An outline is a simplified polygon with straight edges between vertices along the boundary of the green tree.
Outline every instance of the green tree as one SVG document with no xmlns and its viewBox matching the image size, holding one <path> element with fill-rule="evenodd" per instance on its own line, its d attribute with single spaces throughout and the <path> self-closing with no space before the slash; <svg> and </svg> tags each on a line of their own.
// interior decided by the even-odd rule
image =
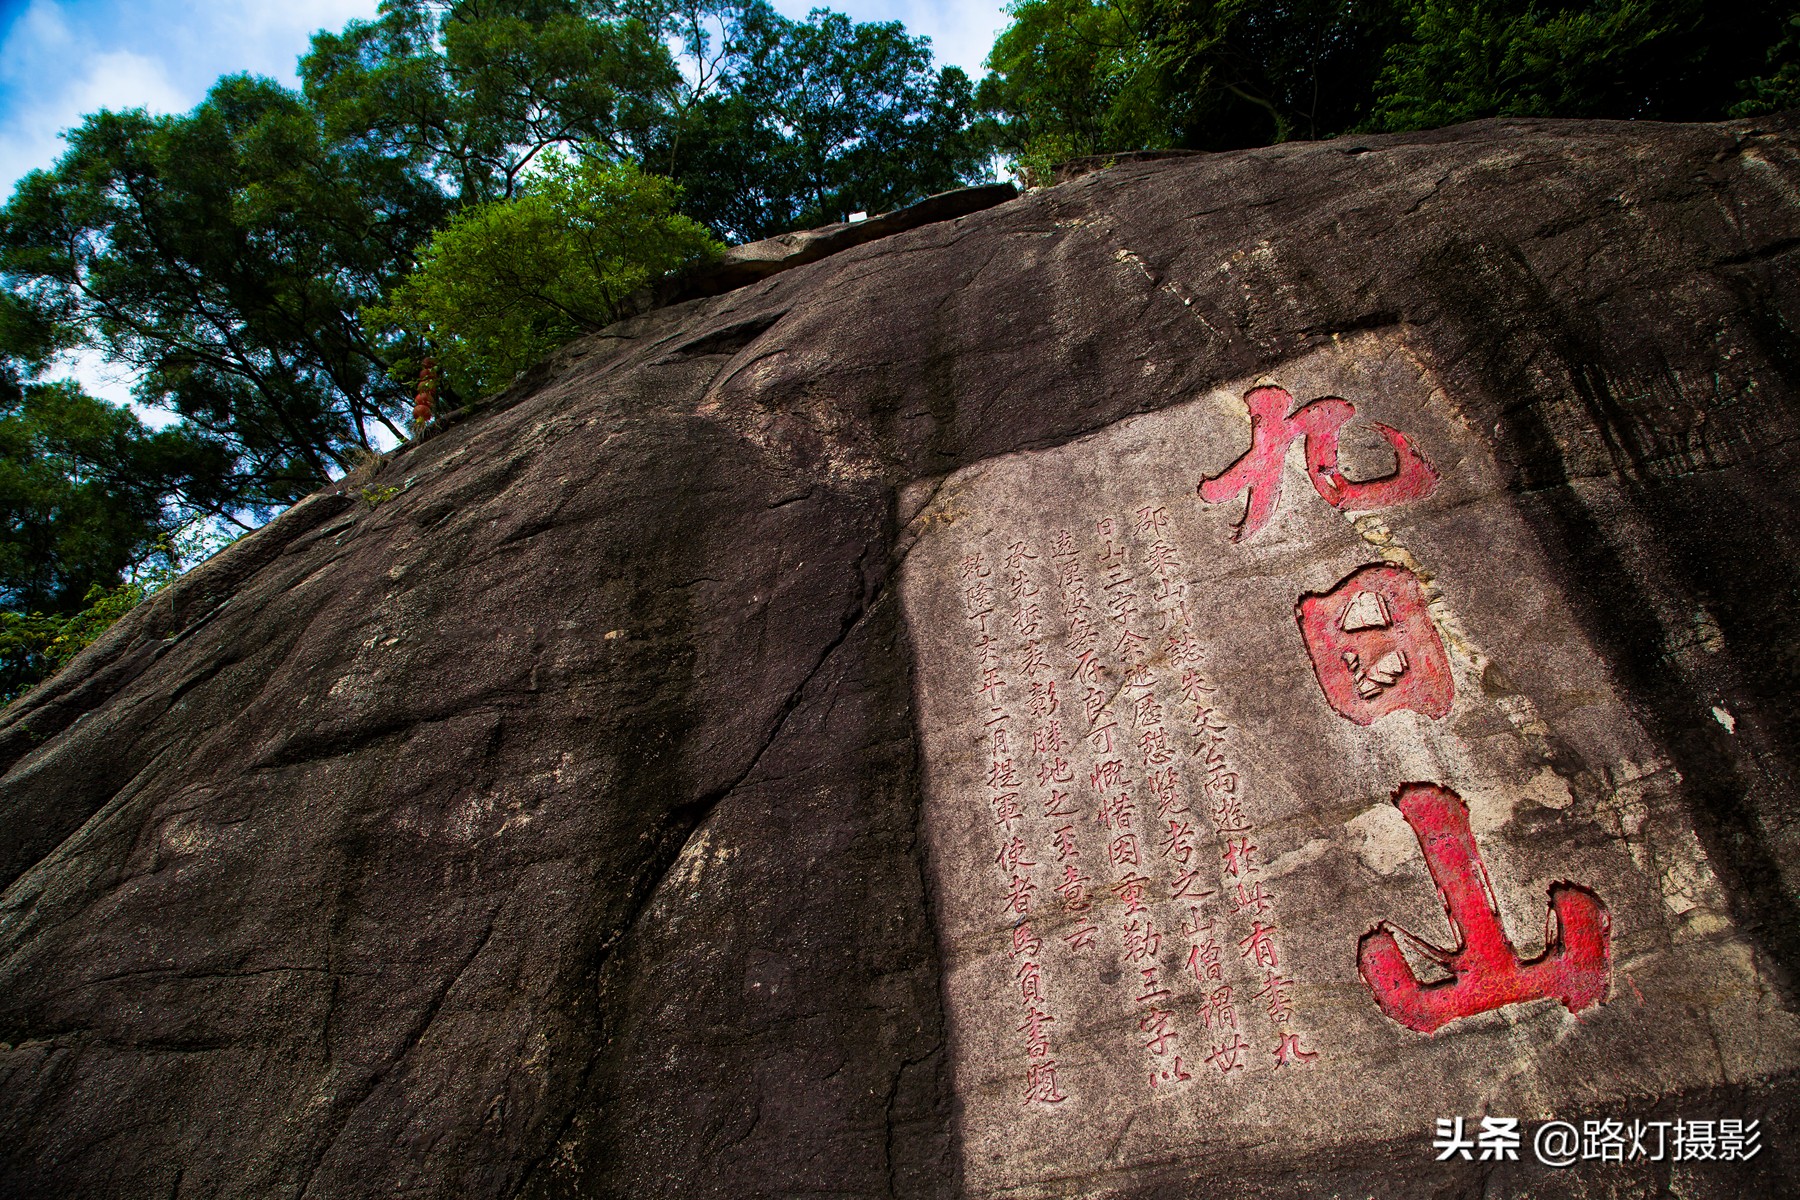
<svg viewBox="0 0 1800 1200">
<path fill-rule="evenodd" d="M 339 33 L 319 33 L 300 66 L 304 92 L 334 143 L 354 145 L 436 183 L 459 206 L 514 196 L 539 154 L 557 147 L 616 159 L 635 155 L 667 120 L 685 85 L 662 34 L 678 25 L 678 14 L 659 4 L 630 5 L 592 0 L 384 0 L 374 21 L 352 21 Z"/>
<path fill-rule="evenodd" d="M 1343 132 L 1367 116 L 1383 50 L 1400 28 L 1396 0 L 1024 0 L 1012 7 L 1013 23 L 997 38 L 977 101 L 995 120 L 995 140 L 1021 162 L 1040 164 L 1055 156 L 1141 149 L 1225 149 Z"/>
<path fill-rule="evenodd" d="M 627 296 L 654 278 L 717 254 L 721 248 L 698 222 L 673 211 L 680 190 L 668 180 L 641 172 L 634 164 L 549 156 L 544 171 L 525 180 L 513 198 L 467 208 L 431 239 L 412 275 L 394 290 L 389 302 L 365 310 L 370 329 L 396 342 L 395 356 L 403 375 L 417 371 L 417 360 L 428 347 L 451 394 L 477 395 L 499 388 L 549 349 L 616 319 Z"/>
<path fill-rule="evenodd" d="M 189 432 L 229 451 L 232 467 L 222 516 L 252 520 L 307 493 L 350 465 L 379 428 L 396 437 L 407 396 L 353 316 L 410 265 L 411 250 L 449 210 L 443 194 L 387 158 L 325 142 L 319 119 L 297 96 L 268 81 L 239 76 L 220 80 L 203 103 L 186 116 L 152 117 L 140 111 L 96 113 L 68 135 L 70 148 L 53 170 L 28 174 L 0 216 L 0 280 L 52 330 L 58 346 L 88 346 L 133 369 L 140 401 L 179 414 Z"/>
<path fill-rule="evenodd" d="M 92 586 L 109 587 L 163 554 L 158 547 L 210 500 L 224 465 L 221 450 L 178 429 L 151 432 L 131 412 L 93 398 L 67 383 L 17 385 L 12 379 L 0 379 L 0 609 L 65 613 L 80 608 Z"/>
<path fill-rule="evenodd" d="M 997 39 L 977 101 L 994 120 L 995 143 L 1036 174 L 1057 157 L 1140 149 L 1223 149 L 1342 133 L 1357 128 L 1412 129 L 1492 115 L 1531 115 L 1708 120 L 1793 104 L 1800 39 L 1790 26 L 1791 0 L 1441 0 L 1022 0 L 1010 9 L 1014 21 Z"/>
<path fill-rule="evenodd" d="M 667 171 L 684 187 L 683 209 L 734 242 L 843 219 L 852 211 L 884 211 L 985 176 L 986 141 L 973 127 L 973 89 L 961 69 L 933 69 L 928 39 L 909 37 L 900 23 L 855 23 L 840 13 L 815 9 L 804 23 L 788 20 L 758 1 L 721 10 L 720 55 L 704 60 L 713 70 L 711 82 L 679 107 L 679 116 L 655 132 L 646 147 L 645 161 Z"/>
<path fill-rule="evenodd" d="M 1765 56 L 1766 73 L 1750 79 L 1743 86 L 1744 98 L 1731 110 L 1734 116 L 1746 117 L 1768 112 L 1800 107 L 1800 11 L 1795 11 L 1788 18 L 1785 36 L 1768 50 Z"/>
<path fill-rule="evenodd" d="M 82 607 L 68 614 L 0 610 L 0 704 L 8 704 L 37 683 L 53 674 L 149 595 L 175 577 L 176 569 L 159 563 L 110 588 L 95 584 L 89 589 Z"/>
<path fill-rule="evenodd" d="M 1727 5 L 1694 0 L 1410 0 L 1405 36 L 1389 50 L 1380 82 L 1375 124 L 1388 129 L 1424 128 L 1493 115 L 1717 120 L 1727 116 L 1768 61 L 1771 46 L 1779 41 L 1787 13 L 1771 0 L 1737 0 Z"/>
</svg>

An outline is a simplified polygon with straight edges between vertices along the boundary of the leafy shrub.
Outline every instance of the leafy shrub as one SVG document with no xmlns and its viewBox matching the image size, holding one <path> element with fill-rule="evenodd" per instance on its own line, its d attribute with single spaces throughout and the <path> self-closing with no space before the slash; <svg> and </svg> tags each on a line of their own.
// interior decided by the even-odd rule
<svg viewBox="0 0 1800 1200">
<path fill-rule="evenodd" d="M 363 320 L 380 335 L 403 343 L 395 357 L 397 378 L 415 377 L 426 349 L 432 353 L 452 395 L 475 396 L 498 389 L 550 349 L 619 318 L 625 299 L 651 280 L 716 255 L 723 249 L 700 223 L 674 212 L 680 189 L 669 180 L 642 172 L 633 164 L 551 156 L 542 174 L 530 181 L 516 198 L 465 208 L 422 249 L 417 266 L 383 304 L 364 309 Z"/>
</svg>

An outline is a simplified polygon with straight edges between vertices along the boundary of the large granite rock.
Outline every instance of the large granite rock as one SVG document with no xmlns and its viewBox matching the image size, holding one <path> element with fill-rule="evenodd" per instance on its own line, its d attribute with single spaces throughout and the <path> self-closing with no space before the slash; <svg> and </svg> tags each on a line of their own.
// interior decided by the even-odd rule
<svg viewBox="0 0 1800 1200">
<path fill-rule="evenodd" d="M 1800 504 L 1790 486 L 1800 425 L 1800 132 L 1784 119 L 1716 126 L 1526 122 L 1115 165 L 1013 201 L 850 247 L 727 293 L 649 312 L 564 349 L 504 397 L 354 483 L 314 496 L 163 593 L 0 719 L 0 1193 L 19 1196 L 996 1196 L 1781 1194 L 1796 1175 L 1800 840 Z M 1713 1154 L 1541 1165 L 1532 1141 L 1546 1120 L 1636 1122 Z M 1438 1118 L 1521 1120 L 1521 1157 L 1437 1161 Z M 1740 1162 L 1727 1121 L 1760 1121 L 1760 1154 Z"/>
</svg>

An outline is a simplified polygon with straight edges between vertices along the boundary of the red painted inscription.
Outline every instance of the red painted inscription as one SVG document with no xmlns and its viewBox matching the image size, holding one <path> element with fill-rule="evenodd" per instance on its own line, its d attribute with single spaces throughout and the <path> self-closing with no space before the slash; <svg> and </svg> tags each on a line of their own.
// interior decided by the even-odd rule
<svg viewBox="0 0 1800 1200">
<path fill-rule="evenodd" d="M 1395 471 L 1384 477 L 1356 482 L 1344 477 L 1338 466 L 1338 431 L 1354 416 L 1355 408 L 1342 398 L 1326 397 L 1307 404 L 1290 414 L 1293 398 L 1285 389 L 1266 385 L 1253 390 L 1245 396 L 1251 422 L 1251 447 L 1224 471 L 1199 483 L 1198 493 L 1207 503 L 1220 503 L 1247 491 L 1246 509 L 1232 538 L 1234 542 L 1257 532 L 1272 515 L 1280 495 L 1284 461 L 1295 439 L 1304 439 L 1307 473 L 1319 495 L 1335 508 L 1364 512 L 1427 496 L 1438 485 L 1438 473 L 1401 432 L 1375 421 L 1374 428 L 1393 447 L 1397 460 Z"/>
<path fill-rule="evenodd" d="M 1355 723 L 1364 726 L 1398 709 L 1409 708 L 1436 719 L 1449 713 L 1455 689 L 1444 644 L 1429 614 L 1423 589 L 1416 575 L 1401 567 L 1374 564 L 1358 568 L 1328 592 L 1303 596 L 1296 606 L 1296 618 L 1321 689 L 1334 711 Z"/>
<path fill-rule="evenodd" d="M 1358 968 L 1383 1012 L 1410 1029 L 1429 1034 L 1453 1020 L 1528 1001 L 1555 998 L 1573 1014 L 1601 1000 L 1607 992 L 1610 972 L 1610 919 L 1606 907 L 1590 889 L 1562 881 L 1550 886 L 1545 953 L 1528 962 L 1521 961 L 1502 927 L 1490 881 L 1471 832 L 1467 807 L 1457 794 L 1434 784 L 1409 783 L 1401 787 L 1393 799 L 1418 839 L 1444 906 L 1455 943 L 1450 949 L 1436 947 L 1386 921 L 1362 937 L 1359 945 Z M 1450 973 L 1446 980 L 1421 985 L 1400 950 L 1399 936 Z"/>
</svg>

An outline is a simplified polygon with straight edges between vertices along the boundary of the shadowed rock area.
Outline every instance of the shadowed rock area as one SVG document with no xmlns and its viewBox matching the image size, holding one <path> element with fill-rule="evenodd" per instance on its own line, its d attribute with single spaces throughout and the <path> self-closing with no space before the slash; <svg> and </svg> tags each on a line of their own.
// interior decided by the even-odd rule
<svg viewBox="0 0 1800 1200">
<path fill-rule="evenodd" d="M 24 1197 L 830 1197 L 1793 1194 L 1800 932 L 1800 395 L 1800 130 L 1792 117 L 1710 126 L 1528 121 L 1117 164 L 995 206 L 866 241 L 727 292 L 644 313 L 563 349 L 505 394 L 387 462 L 373 479 L 320 492 L 156 596 L 0 720 L 0 1194 Z M 989 751 L 961 714 L 979 666 L 953 574 L 982 541 L 1031 536 L 1048 615 L 1053 531 L 1080 526 L 1100 595 L 1102 520 L 1165 505 L 1200 605 L 1190 615 L 1246 777 L 1297 801 L 1268 809 L 1266 867 L 1301 974 L 1294 1025 L 1240 1021 L 1248 1039 L 1301 1028 L 1321 1057 L 1281 1073 L 1208 1067 L 1198 997 L 1177 997 L 1190 1091 L 1145 1090 L 1140 1015 L 1118 977 L 1122 915 L 1096 908 L 1107 1009 L 1076 1006 L 1078 959 L 1045 957 L 1067 1108 L 1031 1103 L 1016 993 L 990 1000 L 980 981 L 1007 959 L 1005 891 L 982 808 Z M 1453 939 L 1410 834 L 1379 806 L 1425 762 L 1468 800 L 1504 923 L 1524 956 L 1546 952 L 1545 885 L 1571 879 L 1606 903 L 1612 941 L 1603 999 L 1577 1013 L 1544 999 L 1418 1032 L 1383 1017 L 1357 975 L 1357 934 L 1386 918 L 1441 946 Z M 1366 784 L 1281 724 L 1285 711 L 1352 738 L 1308 666 L 1293 607 L 1378 555 L 1425 578 L 1461 707 L 1371 723 Z M 1292 454 L 1273 523 L 1231 542 L 1241 503 L 1195 495 L 1253 443 L 1243 398 L 1258 385 L 1355 404 L 1342 449 L 1351 482 L 1382 476 L 1397 461 L 1365 417 L 1407 432 L 1443 483 L 1352 525 Z M 1762 1152 L 1748 1161 L 1531 1162 L 1432 1161 L 1435 1116 L 1761 1120 Z M 1040 934 L 1062 929 L 1034 797 Z M 1058 636 L 1043 635 L 1072 729 L 1082 708 Z M 1187 945 L 1159 909 L 1165 977 L 1181 973 Z M 1482 786 L 1535 799 L 1493 816 Z M 1402 1063 L 1410 1086 L 1372 1082 L 1376 1060 Z"/>
</svg>

